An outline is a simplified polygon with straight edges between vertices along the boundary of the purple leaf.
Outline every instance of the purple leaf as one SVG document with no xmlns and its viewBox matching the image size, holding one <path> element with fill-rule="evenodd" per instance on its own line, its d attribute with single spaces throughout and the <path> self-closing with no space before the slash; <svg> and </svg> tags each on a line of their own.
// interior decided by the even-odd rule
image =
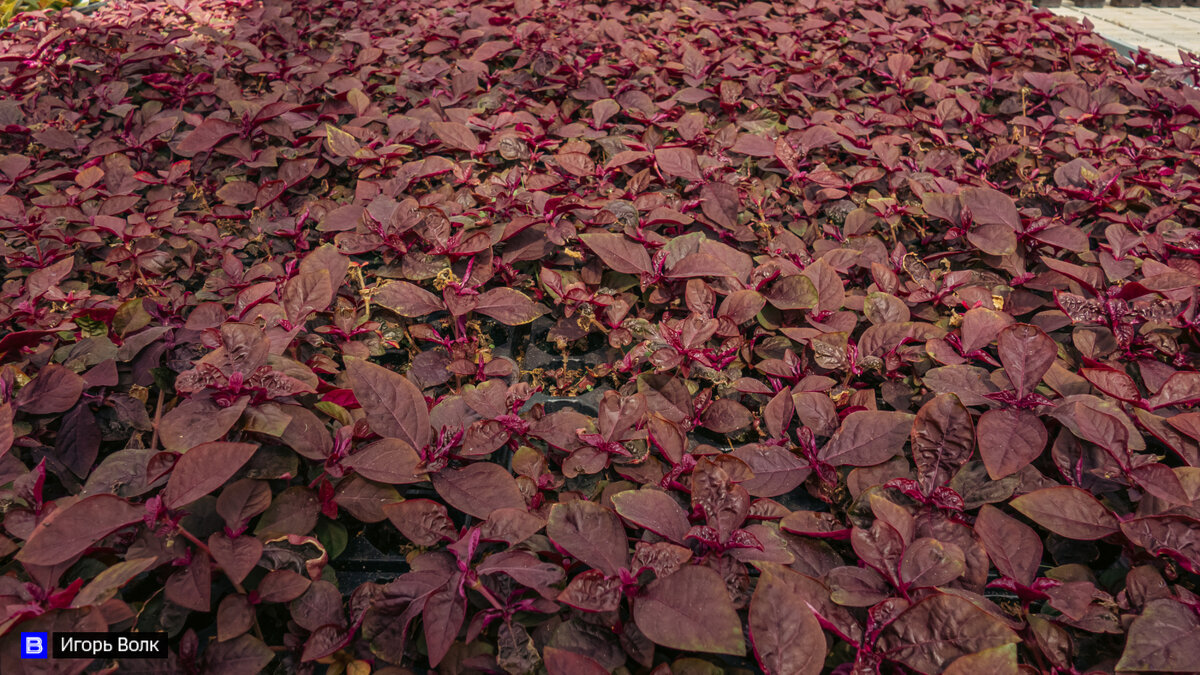
<svg viewBox="0 0 1200 675">
<path fill-rule="evenodd" d="M 911 430 L 915 416 L 907 413 L 876 411 L 855 411 L 846 417 L 837 431 L 819 452 L 818 457 L 823 461 L 835 466 L 870 466 L 881 463 L 900 453 Z"/>
<path fill-rule="evenodd" d="M 217 489 L 236 473 L 256 452 L 258 445 L 250 443 L 211 442 L 197 446 L 182 455 L 175 464 L 163 494 L 163 503 L 169 508 L 178 508 L 187 505 Z"/>
<path fill-rule="evenodd" d="M 85 384 L 81 377 L 59 364 L 51 363 L 43 367 L 35 378 L 21 389 L 17 394 L 15 402 L 18 409 L 29 414 L 41 415 L 65 412 L 74 406 L 82 394 Z"/>
<path fill-rule="evenodd" d="M 1040 489 L 1016 498 L 1010 502 L 1014 508 L 1038 524 L 1061 536 L 1073 539 L 1091 540 L 1100 539 L 1118 531 L 1118 523 L 1115 517 L 1097 500 L 1086 491 L 1070 486 L 1060 486 Z"/>
<path fill-rule="evenodd" d="M 419 389 L 403 376 L 380 366 L 358 359 L 348 359 L 346 371 L 356 398 L 366 412 L 368 421 L 375 432 L 387 438 L 395 438 L 407 442 L 411 447 L 419 449 L 427 445 L 430 437 L 429 414 L 425 400 Z"/>
<path fill-rule="evenodd" d="M 1053 363 L 1057 355 L 1057 344 L 1039 328 L 1026 324 L 1015 324 L 1003 330 L 998 337 L 998 352 L 1006 374 L 1016 391 L 1019 399 L 1031 393 Z"/>
<path fill-rule="evenodd" d="M 482 519 L 487 519 L 494 510 L 502 508 L 526 508 L 525 500 L 513 476 L 498 465 L 486 463 L 475 463 L 458 470 L 444 470 L 432 476 L 432 482 L 439 495 L 451 506 L 469 515 Z"/>
<path fill-rule="evenodd" d="M 676 543 L 682 543 L 690 527 L 687 515 L 677 502 L 665 492 L 652 489 L 627 490 L 612 496 L 612 501 L 617 513 L 628 522 L 656 533 Z"/>
<path fill-rule="evenodd" d="M 643 246 L 619 234 L 607 233 L 586 233 L 579 236 L 580 240 L 597 254 L 604 263 L 611 269 L 617 272 L 628 274 L 648 274 L 653 270 L 649 255 Z"/>
<path fill-rule="evenodd" d="M 1193 609 L 1172 599 L 1158 599 L 1148 604 L 1142 614 L 1135 619 L 1130 627 L 1124 650 L 1116 667 L 1119 671 L 1150 671 L 1187 672 L 1193 670 L 1200 656 L 1200 621 Z"/>
<path fill-rule="evenodd" d="M 1042 558 L 1043 546 L 1040 538 L 1034 530 L 990 505 L 984 505 L 981 509 L 974 525 L 975 532 L 986 549 L 989 556 L 1001 574 L 1010 577 L 1027 586 L 1033 582 Z"/>
<path fill-rule="evenodd" d="M 554 544 L 575 558 L 609 575 L 616 575 L 619 571 L 628 567 L 629 557 L 629 547 L 624 528 L 616 515 L 610 510 L 593 502 L 577 500 L 571 502 L 556 504 L 551 510 L 545 532 Z"/>
<path fill-rule="evenodd" d="M 697 566 L 686 566 L 673 574 L 656 580 L 633 603 L 633 617 L 639 629 L 654 643 L 671 649 L 741 656 L 746 654 L 741 622 L 720 576 L 710 568 Z"/>
<path fill-rule="evenodd" d="M 987 410 L 979 419 L 976 430 L 980 454 L 990 477 L 995 481 L 1017 472 L 1039 457 L 1045 448 L 1048 438 L 1048 433 L 1042 421 L 1035 415 L 1027 411 L 1014 409 Z"/>
<path fill-rule="evenodd" d="M 749 617 L 749 629 L 755 655 L 764 672 L 780 675 L 818 675 L 824 666 L 827 644 L 819 622 L 801 596 L 793 592 L 793 588 L 769 572 L 760 576 L 750 604 Z"/>
<path fill-rule="evenodd" d="M 16 559 L 30 565 L 55 565 L 69 560 L 108 535 L 130 524 L 141 521 L 145 510 L 113 495 L 97 494 L 74 502 L 56 509 L 38 523 L 17 555 Z"/>
</svg>

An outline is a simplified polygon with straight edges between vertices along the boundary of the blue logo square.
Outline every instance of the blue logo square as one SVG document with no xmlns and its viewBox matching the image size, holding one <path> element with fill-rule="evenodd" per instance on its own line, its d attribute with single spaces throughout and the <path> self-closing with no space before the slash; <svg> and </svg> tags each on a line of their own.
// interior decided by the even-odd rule
<svg viewBox="0 0 1200 675">
<path fill-rule="evenodd" d="M 44 659 L 48 658 L 49 654 L 50 645 L 47 632 L 21 632 L 21 659 Z"/>
</svg>

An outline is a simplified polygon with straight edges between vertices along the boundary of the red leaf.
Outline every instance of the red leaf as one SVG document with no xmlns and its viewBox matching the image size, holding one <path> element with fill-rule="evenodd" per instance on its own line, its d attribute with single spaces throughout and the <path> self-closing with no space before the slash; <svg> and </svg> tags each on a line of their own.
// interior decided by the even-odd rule
<svg viewBox="0 0 1200 675">
<path fill-rule="evenodd" d="M 204 653 L 208 672 L 219 673 L 223 675 L 256 675 L 264 671 L 274 658 L 275 652 L 258 638 L 245 634 L 228 641 L 218 641 L 208 646 Z"/>
<path fill-rule="evenodd" d="M 654 151 L 656 161 L 660 169 L 668 176 L 679 177 L 691 182 L 700 182 L 704 180 L 700 169 L 695 152 L 689 148 L 683 147 L 673 147 L 671 148 L 659 148 Z"/>
<path fill-rule="evenodd" d="M 293 571 L 281 569 L 268 572 L 259 583 L 256 589 L 263 603 L 281 603 L 290 602 L 304 594 L 312 583 L 309 579 Z"/>
<path fill-rule="evenodd" d="M 200 553 L 193 557 L 189 564 L 178 570 L 167 579 L 164 589 L 164 596 L 174 604 L 200 612 L 209 612 L 211 605 L 211 594 L 212 590 L 211 567 L 208 556 Z"/>
<path fill-rule="evenodd" d="M 449 147 L 469 152 L 473 152 L 479 145 L 479 141 L 475 134 L 465 125 L 457 122 L 431 122 L 430 126 L 439 139 Z"/>
<path fill-rule="evenodd" d="M 821 460 L 835 466 L 872 466 L 883 462 L 901 452 L 912 427 L 915 416 L 907 413 L 883 411 L 856 411 L 847 416 L 838 430 L 817 455 Z"/>
<path fill-rule="evenodd" d="M 774 675 L 818 675 L 823 668 L 827 649 L 827 643 L 819 622 L 801 595 L 793 592 L 792 586 L 772 574 L 764 572 L 760 577 L 750 604 L 749 617 L 749 629 L 755 655 L 764 672 Z"/>
<path fill-rule="evenodd" d="M 249 402 L 249 396 L 240 397 L 229 407 L 221 407 L 206 396 L 185 400 L 164 414 L 159 424 L 159 435 L 165 449 L 177 452 L 183 452 L 203 443 L 220 440 L 238 422 Z"/>
<path fill-rule="evenodd" d="M 235 638 L 248 632 L 252 628 L 255 612 L 254 607 L 245 595 L 236 593 L 224 597 L 219 604 L 217 612 L 217 640 L 223 642 Z"/>
<path fill-rule="evenodd" d="M 423 461 L 415 449 L 408 443 L 397 438 L 384 438 L 374 443 L 342 460 L 341 465 L 358 473 L 367 479 L 393 485 L 407 484 L 425 481 L 427 477 L 422 468 Z"/>
<path fill-rule="evenodd" d="M 429 414 L 425 399 L 418 388 L 402 375 L 360 359 L 347 359 L 346 371 L 356 398 L 366 412 L 368 422 L 373 430 L 381 436 L 403 440 L 416 449 L 424 448 L 429 442 L 430 435 Z"/>
<path fill-rule="evenodd" d="M 460 631 L 466 615 L 466 598 L 459 595 L 456 585 L 452 583 L 445 588 L 431 595 L 425 603 L 422 615 L 430 665 L 436 667 L 445 656 Z"/>
<path fill-rule="evenodd" d="M 652 270 L 651 258 L 643 246 L 619 234 L 609 233 L 586 233 L 579 235 L 580 240 L 595 252 L 606 265 L 614 271 L 626 274 L 649 274 Z"/>
<path fill-rule="evenodd" d="M 172 509 L 185 506 L 217 489 L 236 473 L 253 455 L 258 448 L 256 444 L 248 443 L 212 442 L 197 446 L 182 455 L 175 464 L 163 494 L 164 505 Z"/>
<path fill-rule="evenodd" d="M 7 402 L 0 405 L 0 459 L 4 456 L 11 447 L 14 439 L 13 417 L 14 418 L 12 404 Z"/>
<path fill-rule="evenodd" d="M 717 433 L 728 434 L 744 428 L 753 423 L 753 415 L 741 404 L 731 399 L 723 398 L 713 402 L 701 415 L 701 424 L 706 428 Z"/>
<path fill-rule="evenodd" d="M 210 118 L 204 120 L 179 142 L 175 149 L 178 154 L 188 157 L 199 153 L 208 151 L 224 140 L 239 133 L 241 129 L 238 125 L 224 120 Z"/>
<path fill-rule="evenodd" d="M 1069 486 L 1058 486 L 1038 490 L 1013 499 L 1011 503 L 1014 508 L 1043 527 L 1061 536 L 1072 539 L 1091 540 L 1099 539 L 1119 531 L 1118 520 L 1091 494 L 1078 488 Z"/>
<path fill-rule="evenodd" d="M 444 309 L 444 303 L 439 297 L 411 283 L 400 281 L 389 281 L 377 286 L 376 291 L 372 298 L 379 305 L 406 317 L 421 317 Z"/>
<path fill-rule="evenodd" d="M 616 575 L 621 569 L 627 568 L 629 559 L 629 545 L 623 525 L 612 511 L 596 503 L 582 500 L 557 504 L 552 507 L 546 529 L 547 536 L 559 547 L 574 557 L 610 576 Z"/>
<path fill-rule="evenodd" d="M 327 270 L 320 269 L 315 272 L 297 275 L 287 281 L 282 296 L 282 304 L 289 321 L 295 325 L 300 325 L 311 313 L 324 311 L 333 299 L 334 293 Z"/>
<path fill-rule="evenodd" d="M 502 467 L 489 463 L 475 463 L 458 470 L 444 470 L 432 476 L 432 482 L 439 495 L 451 506 L 463 512 L 481 519 L 487 519 L 493 511 L 500 508 L 526 508 L 525 500 L 515 479 Z"/>
<path fill-rule="evenodd" d="M 31 300 L 39 299 L 49 290 L 57 286 L 70 274 L 74 265 L 74 257 L 69 256 L 44 268 L 38 269 L 30 273 L 26 281 L 26 290 Z"/>
<path fill-rule="evenodd" d="M 1078 373 L 1103 392 L 1120 400 L 1131 402 L 1138 402 L 1142 399 L 1141 394 L 1133 378 L 1124 372 L 1110 368 L 1083 368 Z"/>
<path fill-rule="evenodd" d="M 1057 343 L 1040 329 L 1028 324 L 1015 324 L 1003 330 L 998 337 L 998 353 L 1006 374 L 1016 390 L 1018 397 L 1024 397 L 1033 391 L 1054 361 L 1057 355 Z"/>
<path fill-rule="evenodd" d="M 548 311 L 544 306 L 531 300 L 521 292 L 511 288 L 499 287 L 487 291 L 476 297 L 474 311 L 497 320 L 509 326 L 523 325 L 531 322 Z"/>
<path fill-rule="evenodd" d="M 1194 403 L 1200 400 L 1200 373 L 1192 372 L 1177 372 L 1172 375 L 1161 388 L 1149 401 L 1149 405 L 1154 409 L 1168 406 Z"/>
<path fill-rule="evenodd" d="M 669 494 L 663 491 L 650 488 L 639 490 L 627 490 L 612 496 L 612 502 L 618 514 L 628 522 L 651 531 L 677 543 L 682 543 L 690 527 L 686 512 Z"/>
<path fill-rule="evenodd" d="M 547 670 L 547 675 L 608 675 L 609 670 L 596 661 L 586 656 L 562 649 L 546 646 L 543 652 L 543 657 Z"/>
<path fill-rule="evenodd" d="M 930 537 L 923 537 L 911 543 L 905 551 L 899 567 L 900 580 L 910 588 L 928 588 L 947 585 L 962 575 L 966 570 L 964 553 L 956 544 L 940 541 Z"/>
<path fill-rule="evenodd" d="M 37 524 L 16 558 L 26 564 L 48 566 L 62 563 L 85 551 L 90 546 L 112 533 L 130 524 L 141 521 L 145 510 L 117 496 L 108 494 L 97 494 L 57 509 Z"/>
<path fill-rule="evenodd" d="M 807 463 L 785 449 L 778 446 L 757 444 L 750 444 L 735 449 L 732 455 L 743 461 L 754 473 L 754 477 L 741 483 L 748 493 L 757 497 L 775 497 L 790 492 L 804 482 L 812 472 Z M 779 394 L 791 402 L 790 392 L 785 390 Z"/>
<path fill-rule="evenodd" d="M 216 504 L 216 511 L 225 520 L 226 526 L 233 530 L 240 529 L 253 517 L 265 511 L 271 505 L 272 495 L 268 482 L 250 479 L 241 479 L 230 484 L 222 490 Z"/>
<path fill-rule="evenodd" d="M 1035 415 L 1027 411 L 1016 409 L 987 410 L 980 418 L 977 425 L 977 432 L 980 455 L 991 478 L 997 480 L 1017 472 L 1041 455 L 1048 441 L 1048 433 L 1042 421 Z"/>
<path fill-rule="evenodd" d="M 1041 539 L 1033 529 L 1017 520 L 1006 515 L 998 509 L 990 505 L 984 505 L 981 509 L 974 525 L 974 530 L 1000 573 L 1028 586 L 1033 582 L 1042 558 L 1043 550 Z"/>
<path fill-rule="evenodd" d="M 74 406 L 82 394 L 84 387 L 84 381 L 80 376 L 60 364 L 51 363 L 42 367 L 35 378 L 18 391 L 15 401 L 17 409 L 27 413 L 39 415 L 65 412 Z"/>
<path fill-rule="evenodd" d="M 746 652 L 741 622 L 721 577 L 712 568 L 689 565 L 668 576 L 654 580 L 633 603 L 633 618 L 638 628 L 654 643 L 668 648 L 688 651 L 742 656 Z"/>
<path fill-rule="evenodd" d="M 960 195 L 963 206 L 970 211 L 973 223 L 977 225 L 1003 225 L 1011 231 L 1019 231 L 1023 229 L 1020 217 L 1013 198 L 997 190 L 990 188 L 969 187 L 961 190 Z"/>
<path fill-rule="evenodd" d="M 716 182 L 708 182 L 701 189 L 701 205 L 704 215 L 720 226 L 733 231 L 737 226 L 740 209 L 739 193 L 737 188 L 726 183 Z"/>
<path fill-rule="evenodd" d="M 263 550 L 263 546 L 260 540 L 251 536 L 240 536 L 231 538 L 221 531 L 209 536 L 208 545 L 214 560 L 233 583 L 241 583 L 257 565 L 261 558 Z"/>
</svg>

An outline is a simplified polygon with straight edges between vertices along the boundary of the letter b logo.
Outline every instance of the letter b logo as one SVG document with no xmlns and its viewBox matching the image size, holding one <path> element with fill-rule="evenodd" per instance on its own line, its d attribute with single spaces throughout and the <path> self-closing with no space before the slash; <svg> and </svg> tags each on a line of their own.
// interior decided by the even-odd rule
<svg viewBox="0 0 1200 675">
<path fill-rule="evenodd" d="M 21 632 L 21 659 L 44 659 L 48 657 L 48 633 L 44 632 Z"/>
</svg>

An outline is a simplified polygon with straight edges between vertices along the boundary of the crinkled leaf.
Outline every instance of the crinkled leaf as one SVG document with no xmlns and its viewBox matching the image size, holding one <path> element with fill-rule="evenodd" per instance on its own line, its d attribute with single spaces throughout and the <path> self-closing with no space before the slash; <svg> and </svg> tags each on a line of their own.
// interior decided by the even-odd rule
<svg viewBox="0 0 1200 675">
<path fill-rule="evenodd" d="M 913 423 L 911 434 L 911 445 L 913 461 L 916 466 L 918 479 L 926 492 L 946 483 L 970 457 L 974 450 L 975 437 L 971 416 L 956 395 L 940 393 L 920 408 Z"/>
<path fill-rule="evenodd" d="M 411 499 L 386 505 L 382 508 L 390 522 L 406 537 L 416 545 L 426 547 L 434 546 L 445 540 L 455 540 L 456 531 L 445 506 L 428 499 Z"/>
<path fill-rule="evenodd" d="M 629 547 L 624 528 L 614 512 L 596 503 L 582 500 L 557 504 L 552 507 L 546 529 L 547 535 L 557 546 L 576 558 L 608 575 L 615 575 L 622 569 L 627 568 L 629 559 Z"/>
<path fill-rule="evenodd" d="M 1200 620 L 1194 610 L 1175 600 L 1165 598 L 1152 601 L 1130 626 L 1124 650 L 1116 667 L 1120 671 L 1194 672 L 1197 664 L 1200 660 Z"/>
<path fill-rule="evenodd" d="M 966 599 L 942 593 L 936 593 L 909 607 L 884 628 L 877 642 L 880 652 L 885 656 L 923 673 L 940 674 L 949 663 L 960 657 L 987 649 L 1017 642 L 1019 637 L 998 618 L 978 608 Z"/>
<path fill-rule="evenodd" d="M 1042 421 L 1035 415 L 1027 411 L 1016 409 L 988 410 L 980 417 L 976 429 L 980 454 L 990 477 L 996 481 L 1017 472 L 1039 457 L 1045 448 L 1048 440 L 1048 433 Z"/>
</svg>

